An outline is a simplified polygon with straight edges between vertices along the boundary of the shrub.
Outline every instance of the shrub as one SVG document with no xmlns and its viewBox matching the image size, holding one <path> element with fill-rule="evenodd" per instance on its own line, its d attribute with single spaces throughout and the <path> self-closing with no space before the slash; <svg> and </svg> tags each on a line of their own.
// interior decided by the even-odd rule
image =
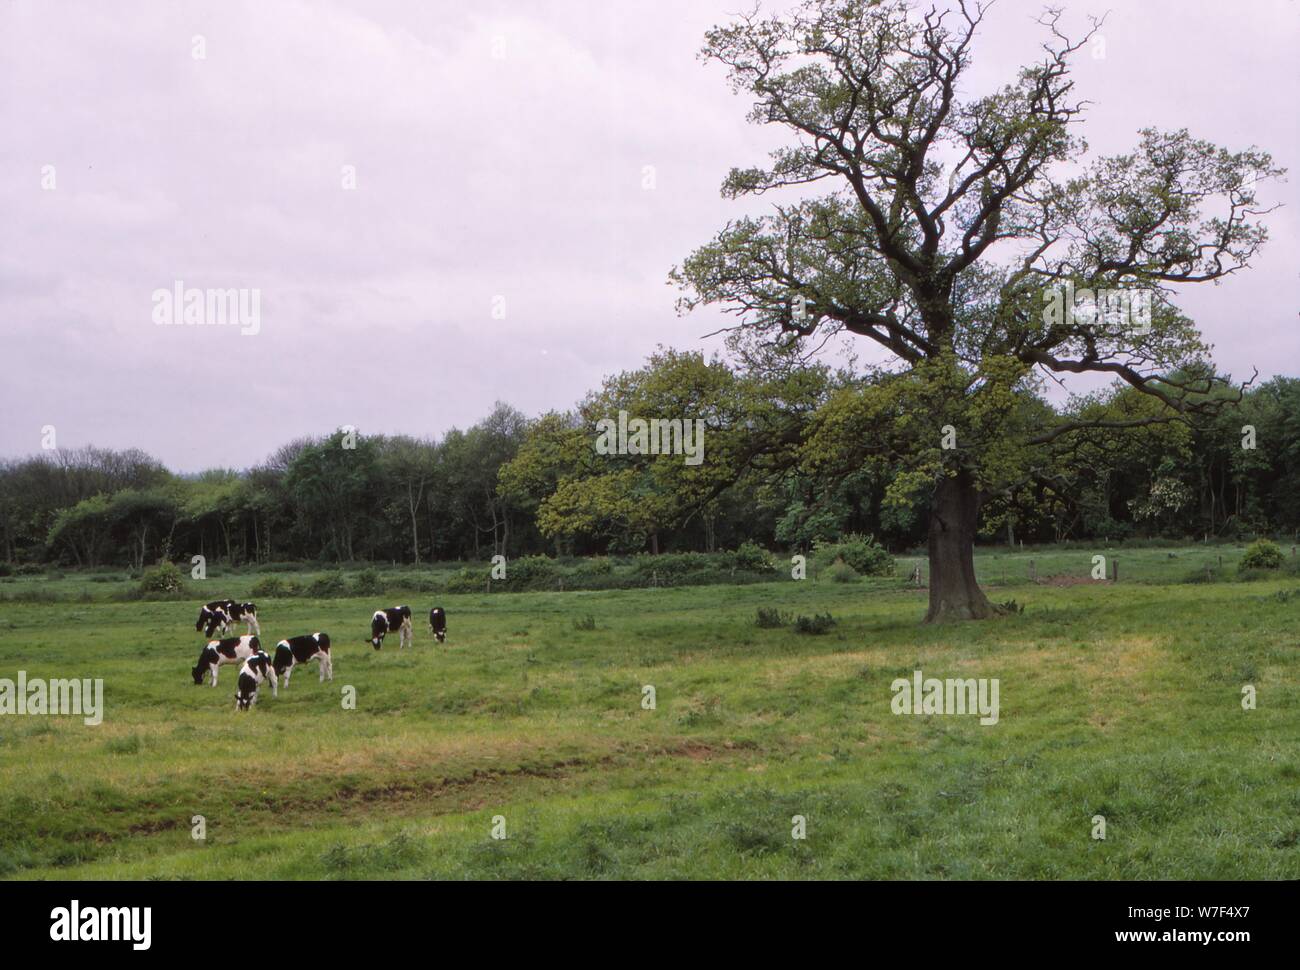
<svg viewBox="0 0 1300 970">
<path fill-rule="evenodd" d="M 829 631 L 837 622 L 830 613 L 825 614 L 818 614 L 811 617 L 800 615 L 795 619 L 795 630 L 799 633 L 813 635 L 822 635 Z"/>
<path fill-rule="evenodd" d="M 583 617 L 573 619 L 573 626 L 575 630 L 582 631 L 593 631 L 597 629 L 595 616 L 590 614 Z"/>
<path fill-rule="evenodd" d="M 1272 570 L 1279 569 L 1284 565 L 1285 559 L 1283 552 L 1278 545 L 1270 540 L 1261 538 L 1248 547 L 1239 564 L 1239 570 Z"/>
<path fill-rule="evenodd" d="M 506 562 L 504 584 L 507 588 L 515 590 L 525 589 L 548 588 L 554 585 L 553 580 L 557 572 L 557 567 L 553 560 L 545 556 L 529 556 Z"/>
<path fill-rule="evenodd" d="M 756 612 L 756 626 L 767 629 L 783 627 L 790 622 L 790 615 L 782 612 L 776 608 L 759 607 Z"/>
<path fill-rule="evenodd" d="M 655 555 L 643 554 L 633 557 L 631 567 L 632 575 L 643 581 L 643 585 L 677 585 L 692 575 L 714 568 L 717 564 L 714 558 L 702 553 L 683 552 Z"/>
<path fill-rule="evenodd" d="M 831 581 L 841 583 L 851 583 L 858 581 L 859 575 L 855 569 L 842 560 L 837 560 L 826 570 L 826 575 Z"/>
<path fill-rule="evenodd" d="M 0 578 L 5 578 L 10 577 L 13 573 L 13 567 L 7 562 L 0 562 Z"/>
<path fill-rule="evenodd" d="M 158 565 L 145 570 L 139 584 L 139 589 L 142 594 L 175 594 L 183 591 L 185 587 L 183 576 L 180 570 L 172 562 L 163 562 Z"/>
<path fill-rule="evenodd" d="M 446 588 L 447 593 L 480 593 L 486 591 L 489 574 L 487 569 L 480 567 L 463 567 L 455 572 L 447 581 Z"/>
<path fill-rule="evenodd" d="M 767 551 L 755 543 L 747 541 L 738 548 L 734 555 L 734 565 L 738 569 L 756 572 L 770 572 L 775 570 L 775 563 Z"/>
<path fill-rule="evenodd" d="M 373 568 L 366 568 L 357 575 L 353 584 L 353 589 L 356 595 L 364 596 L 381 595 L 384 591 L 384 584 L 378 571 Z"/>
<path fill-rule="evenodd" d="M 319 576 L 311 582 L 306 591 L 308 597 L 321 599 L 338 598 L 348 595 L 348 587 L 341 571 L 337 571 Z"/>
<path fill-rule="evenodd" d="M 299 595 L 300 590 L 296 583 L 277 576 L 269 576 L 263 578 L 253 585 L 250 595 L 256 599 L 288 597 Z"/>
<path fill-rule="evenodd" d="M 857 574 L 865 576 L 892 576 L 895 568 L 893 557 L 871 537 L 857 534 L 848 534 L 836 543 L 819 543 L 815 548 L 816 561 L 825 567 L 837 562 L 843 562 L 854 570 Z"/>
</svg>

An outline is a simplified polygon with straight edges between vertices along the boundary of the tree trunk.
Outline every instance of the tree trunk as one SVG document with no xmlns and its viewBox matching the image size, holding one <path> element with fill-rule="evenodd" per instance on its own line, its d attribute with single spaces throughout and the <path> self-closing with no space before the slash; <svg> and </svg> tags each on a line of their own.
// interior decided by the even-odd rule
<svg viewBox="0 0 1300 970">
<path fill-rule="evenodd" d="M 974 539 L 978 522 L 979 495 L 968 473 L 962 472 L 955 477 L 944 477 L 937 486 L 932 502 L 928 537 L 929 577 L 929 608 L 925 619 L 927 623 L 955 620 L 984 619 L 994 615 L 994 609 L 976 582 L 973 554 Z"/>
</svg>

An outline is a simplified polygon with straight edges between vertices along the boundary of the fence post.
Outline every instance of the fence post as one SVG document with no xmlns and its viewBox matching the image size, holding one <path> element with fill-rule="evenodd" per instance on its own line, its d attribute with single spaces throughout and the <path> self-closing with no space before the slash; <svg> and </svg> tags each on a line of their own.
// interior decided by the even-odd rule
<svg viewBox="0 0 1300 970">
<path fill-rule="evenodd" d="M 1118 558 L 1112 559 L 1113 578 L 1113 582 L 1118 583 Z"/>
<path fill-rule="evenodd" d="M 1029 562 L 1029 575 L 1030 581 L 1035 582 L 1037 578 L 1036 573 L 1036 566 L 1035 561 L 1031 559 Z"/>
</svg>

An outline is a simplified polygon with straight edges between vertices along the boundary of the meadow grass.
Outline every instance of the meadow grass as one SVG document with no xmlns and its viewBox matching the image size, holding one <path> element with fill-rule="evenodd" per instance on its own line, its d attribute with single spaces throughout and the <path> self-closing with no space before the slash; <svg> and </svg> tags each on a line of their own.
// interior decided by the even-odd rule
<svg viewBox="0 0 1300 970">
<path fill-rule="evenodd" d="M 189 674 L 202 640 L 192 629 L 199 600 L 242 593 L 258 577 L 236 574 L 192 602 L 94 602 L 59 605 L 0 603 L 0 676 L 104 678 L 106 711 L 98 727 L 72 717 L 0 716 L 0 875 L 9 878 L 813 878 L 1276 879 L 1300 877 L 1300 581 L 1286 576 L 1260 582 L 1162 585 L 1154 578 L 1118 583 L 1020 584 L 1010 592 L 1026 611 L 982 624 L 920 626 L 925 593 L 892 580 L 777 582 L 737 587 L 439 596 L 449 615 L 450 640 L 438 646 L 421 620 L 433 597 L 386 593 L 383 598 L 259 601 L 264 641 L 325 629 L 335 641 L 335 681 L 318 684 L 315 665 L 297 672 L 290 688 L 244 715 L 234 712 L 235 667 L 223 667 L 219 688 L 194 687 Z M 927 675 L 999 678 L 1001 713 L 994 727 L 965 716 L 894 716 L 889 684 L 919 668 Z M 371 611 L 401 600 L 417 610 L 415 648 L 373 651 L 365 641 Z M 759 607 L 838 621 L 819 637 L 755 624 Z M 1082 555 L 1086 577 L 1092 550 L 1059 549 L 1037 555 L 1040 578 Z M 1132 567 L 1170 568 L 1166 549 L 1129 551 Z M 1197 554 L 1218 557 L 1214 547 L 1178 552 L 1180 577 Z M 1258 709 L 1242 710 L 1242 686 L 1256 687 Z M 806 818 L 807 839 L 791 838 L 794 815 Z M 1094 815 L 1106 817 L 1106 840 L 1092 839 Z M 192 839 L 193 816 L 205 817 L 206 840 Z M 642 708 L 644 686 L 655 687 L 656 709 Z M 356 709 L 343 708 L 344 687 L 355 688 Z M 498 817 L 508 838 L 491 838 Z"/>
</svg>

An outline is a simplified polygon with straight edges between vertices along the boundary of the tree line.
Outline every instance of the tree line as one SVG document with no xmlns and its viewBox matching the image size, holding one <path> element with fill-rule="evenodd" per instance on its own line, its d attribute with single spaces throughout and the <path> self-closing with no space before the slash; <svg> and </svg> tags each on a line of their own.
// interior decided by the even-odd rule
<svg viewBox="0 0 1300 970">
<path fill-rule="evenodd" d="M 870 419 L 842 404 L 896 378 L 774 359 L 748 367 L 664 349 L 640 368 L 613 376 L 571 409 L 529 418 L 504 402 L 468 430 L 453 429 L 440 438 L 371 434 L 345 429 L 288 442 L 255 467 L 177 474 L 143 451 L 83 447 L 0 461 L 0 552 L 5 563 L 132 567 L 199 556 L 228 563 L 485 560 L 492 556 L 616 554 L 732 549 L 749 540 L 774 548 L 805 550 L 855 534 L 869 534 L 893 550 L 924 544 L 934 483 L 915 473 L 915 455 L 963 448 L 962 431 L 938 412 L 890 415 L 887 448 Z M 980 538 L 986 542 L 1239 537 L 1300 531 L 1300 379 L 1279 377 L 1259 386 L 1221 390 L 1230 400 L 1210 418 L 1190 421 L 1157 399 L 1121 385 L 1053 407 L 1033 386 L 1024 385 L 1005 404 L 1002 418 L 1030 429 L 1084 421 L 1093 427 L 1030 450 L 1008 435 L 1005 453 L 981 457 L 999 468 L 999 486 L 981 502 Z M 703 460 L 688 464 L 683 454 L 639 454 L 635 438 L 621 451 L 596 447 L 598 423 L 621 412 L 635 419 L 702 420 Z"/>
</svg>

